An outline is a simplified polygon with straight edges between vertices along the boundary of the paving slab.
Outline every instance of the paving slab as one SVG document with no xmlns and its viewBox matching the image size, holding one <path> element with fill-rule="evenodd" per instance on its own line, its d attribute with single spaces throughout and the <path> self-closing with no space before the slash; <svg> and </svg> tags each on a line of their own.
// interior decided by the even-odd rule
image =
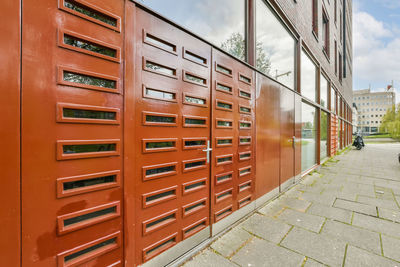
<svg viewBox="0 0 400 267">
<path fill-rule="evenodd" d="M 225 257 L 229 257 L 233 254 L 248 240 L 252 237 L 252 235 L 238 227 L 235 227 L 230 231 L 219 238 L 213 243 L 211 244 L 211 248 L 213 249 Z"/>
<path fill-rule="evenodd" d="M 325 218 L 318 216 L 313 215 L 289 209 L 285 209 L 278 217 L 278 219 L 283 221 L 289 224 L 301 227 L 318 233 L 320 230 L 322 226 L 325 221 Z"/>
<path fill-rule="evenodd" d="M 399 267 L 400 263 L 391 260 L 375 254 L 349 245 L 347 249 L 346 258 L 344 266 L 347 267 L 347 266 L 352 267 L 388 267 Z"/>
<path fill-rule="evenodd" d="M 304 200 L 311 202 L 323 204 L 331 207 L 336 199 L 337 198 L 333 195 L 323 194 L 318 194 L 307 192 L 305 192 L 298 198 Z"/>
<path fill-rule="evenodd" d="M 314 260 L 309 258 L 308 257 L 304 265 L 302 266 L 305 267 L 322 267 L 327 266 Z"/>
<path fill-rule="evenodd" d="M 264 266 L 268 267 L 273 266 L 279 267 L 284 266 L 301 266 L 304 261 L 304 256 L 296 253 L 264 240 L 256 238 L 250 241 L 250 242 L 240 249 L 238 253 L 233 256 L 231 260 L 236 263 L 240 266 Z"/>
<path fill-rule="evenodd" d="M 381 218 L 382 218 L 395 222 L 400 223 L 400 211 L 396 211 L 382 208 L 378 208 L 379 216 Z"/>
<path fill-rule="evenodd" d="M 368 250 L 377 254 L 381 254 L 381 248 L 380 237 L 378 233 L 370 231 L 347 224 L 330 220 L 328 220 L 325 224 L 321 232 L 322 235 L 332 236 L 336 238 L 345 242 L 364 249 Z"/>
<path fill-rule="evenodd" d="M 400 239 L 394 238 L 384 235 L 382 235 L 382 240 L 383 254 L 384 256 L 400 262 Z"/>
<path fill-rule="evenodd" d="M 369 215 L 373 216 L 377 216 L 377 214 L 376 207 L 374 206 L 369 205 L 352 201 L 350 201 L 342 199 L 337 199 L 334 204 L 334 207 L 352 211 L 356 211 L 355 212 Z"/>
<path fill-rule="evenodd" d="M 373 198 L 361 195 L 359 195 L 356 201 L 365 204 L 367 204 L 373 206 L 385 208 L 395 210 L 400 210 L 397 204 L 394 200 L 389 200 Z"/>
<path fill-rule="evenodd" d="M 254 215 L 240 225 L 243 229 L 257 236 L 270 241 L 274 243 L 278 244 L 291 228 L 291 226 L 280 221 L 263 215 L 258 214 L 254 214 Z"/>
<path fill-rule="evenodd" d="M 342 241 L 330 238 L 296 227 L 294 227 L 285 238 L 281 243 L 281 246 L 286 247 L 303 255 L 307 256 L 320 262 L 332 266 L 341 266 L 343 262 L 343 258 L 345 253 L 345 248 L 346 244 Z"/>
<path fill-rule="evenodd" d="M 277 204 L 283 207 L 287 208 L 291 208 L 291 209 L 303 212 L 311 205 L 311 202 L 305 200 L 301 200 L 296 198 L 286 197 L 286 194 L 285 196 L 280 198 L 276 200 Z"/>
<path fill-rule="evenodd" d="M 201 253 L 190 260 L 183 265 L 185 267 L 216 267 L 214 266 L 223 267 L 237 267 L 239 266 L 221 256 L 213 252 L 209 249 L 206 249 Z"/>
<path fill-rule="evenodd" d="M 319 204 L 320 203 L 313 203 L 309 209 L 308 208 L 307 213 L 336 220 L 347 223 L 351 223 L 352 213 L 351 211 L 343 209 L 328 206 Z"/>
<path fill-rule="evenodd" d="M 370 216 L 355 213 L 354 215 L 352 224 L 369 230 L 382 233 L 391 236 L 400 238 L 400 224 L 377 218 Z"/>
</svg>

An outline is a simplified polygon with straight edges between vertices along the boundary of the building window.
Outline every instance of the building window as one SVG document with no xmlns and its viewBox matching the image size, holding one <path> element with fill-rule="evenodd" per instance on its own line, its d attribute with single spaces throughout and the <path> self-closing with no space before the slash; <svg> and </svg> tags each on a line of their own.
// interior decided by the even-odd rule
<svg viewBox="0 0 400 267">
<path fill-rule="evenodd" d="M 246 0 L 225 0 L 217 5 L 212 5 L 209 0 L 185 1 L 187 0 L 144 0 L 144 4 L 163 15 L 208 40 L 239 59 L 244 61 L 246 58 L 245 30 L 246 20 Z"/>
<path fill-rule="evenodd" d="M 339 24 L 340 30 L 339 28 L 340 34 L 340 41 L 342 44 L 343 36 L 343 31 L 342 20 L 343 20 L 342 16 L 342 12 L 340 12 L 340 19 Z"/>
<path fill-rule="evenodd" d="M 337 42 L 335 39 L 334 44 L 334 61 L 335 75 L 337 75 L 338 66 L 337 57 L 338 57 L 337 55 L 338 51 Z"/>
<path fill-rule="evenodd" d="M 339 81 L 342 82 L 342 76 L 343 78 L 342 73 L 342 66 L 343 68 L 342 61 L 342 57 L 340 53 L 339 54 Z M 364 97 L 363 98 L 364 100 Z"/>
<path fill-rule="evenodd" d="M 302 102 L 302 130 L 301 153 L 301 165 L 302 171 L 306 171 L 312 167 L 317 163 L 316 158 L 316 139 L 317 135 L 316 133 L 317 125 L 316 108 L 312 106 Z"/>
<path fill-rule="evenodd" d="M 303 96 L 308 98 L 313 101 L 317 101 L 316 96 L 316 78 L 317 68 L 316 66 L 307 54 L 303 51 L 301 53 L 301 93 Z"/>
<path fill-rule="evenodd" d="M 321 106 L 325 107 L 326 109 L 328 106 L 328 98 L 329 88 L 329 84 L 325 76 L 321 75 L 320 84 L 320 102 Z"/>
<path fill-rule="evenodd" d="M 337 0 L 334 0 L 334 21 L 336 25 L 337 19 Z"/>
<path fill-rule="evenodd" d="M 296 41 L 291 34 L 279 20 L 267 4 L 265 4 L 263 0 L 257 0 L 256 11 L 256 64 L 257 69 L 273 78 L 292 89 L 295 89 L 295 59 Z"/>
<path fill-rule="evenodd" d="M 328 157 L 328 141 L 327 143 L 328 137 L 328 113 L 321 111 L 320 126 L 320 160 L 322 160 L 327 157 Z"/>
<path fill-rule="evenodd" d="M 323 50 L 328 58 L 329 58 L 329 43 L 330 39 L 329 26 L 329 20 L 327 15 L 325 11 L 323 9 L 322 18 L 322 23 L 323 21 L 322 29 L 322 42 Z"/>
<path fill-rule="evenodd" d="M 316 36 L 317 38 L 318 36 L 318 0 L 312 0 L 312 29 Z"/>
</svg>

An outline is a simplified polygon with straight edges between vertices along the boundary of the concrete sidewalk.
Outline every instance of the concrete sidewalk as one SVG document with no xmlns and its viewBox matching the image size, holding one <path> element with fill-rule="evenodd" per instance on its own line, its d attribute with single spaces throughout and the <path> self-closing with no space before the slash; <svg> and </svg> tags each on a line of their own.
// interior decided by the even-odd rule
<svg viewBox="0 0 400 267">
<path fill-rule="evenodd" d="M 400 165 L 396 156 L 400 151 L 400 144 L 369 144 L 362 151 L 351 150 L 326 163 L 319 171 L 305 177 L 303 181 L 277 199 L 270 202 L 256 213 L 223 235 L 199 254 L 184 264 L 184 267 L 201 266 L 325 266 L 400 266 Z"/>
</svg>

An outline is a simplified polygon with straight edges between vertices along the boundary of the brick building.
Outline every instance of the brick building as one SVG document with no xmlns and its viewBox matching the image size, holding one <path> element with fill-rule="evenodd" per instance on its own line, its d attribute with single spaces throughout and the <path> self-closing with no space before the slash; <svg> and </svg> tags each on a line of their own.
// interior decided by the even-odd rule
<svg viewBox="0 0 400 267">
<path fill-rule="evenodd" d="M 5 22 L 0 26 L 4 34 L 0 46 L 2 57 L 0 76 L 4 86 L 0 100 L 1 120 L 3 184 L 0 195 L 4 205 L 0 212 L 2 262 L 3 266 L 164 266 L 203 244 L 292 185 L 350 143 L 352 130 L 352 0 L 218 0 L 187 1 L 183 0 L 24 0 L 3 2 L 0 12 Z"/>
</svg>

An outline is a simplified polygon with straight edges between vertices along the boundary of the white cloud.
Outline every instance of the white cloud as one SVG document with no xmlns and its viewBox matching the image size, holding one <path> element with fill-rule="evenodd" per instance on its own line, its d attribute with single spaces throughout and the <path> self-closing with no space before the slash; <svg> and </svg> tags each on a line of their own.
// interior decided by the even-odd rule
<svg viewBox="0 0 400 267">
<path fill-rule="evenodd" d="M 383 22 L 379 21 L 366 12 L 356 11 L 354 15 L 354 78 L 375 83 L 380 83 L 380 87 L 390 83 L 391 80 L 395 80 L 395 87 L 400 87 L 400 37 L 396 34 L 398 30 L 396 26 L 385 25 Z M 400 101 L 400 95 L 396 98 Z M 362 88 L 353 88 L 357 90 Z"/>
<path fill-rule="evenodd" d="M 395 9 L 400 8 L 400 1 L 398 0 L 374 0 L 374 2 L 384 6 L 385 7 L 391 9 Z"/>
</svg>

